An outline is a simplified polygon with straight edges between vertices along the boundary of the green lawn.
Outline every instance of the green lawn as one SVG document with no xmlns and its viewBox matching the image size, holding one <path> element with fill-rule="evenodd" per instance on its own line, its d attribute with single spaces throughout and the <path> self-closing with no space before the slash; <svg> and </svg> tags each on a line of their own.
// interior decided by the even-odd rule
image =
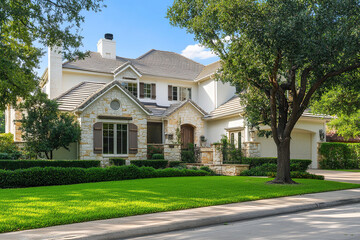
<svg viewBox="0 0 360 240">
<path fill-rule="evenodd" d="M 0 189 L 0 232 L 4 232 L 35 228 L 93 220 L 119 217 L 157 212 L 183 209 L 229 203 L 309 193 L 360 187 L 360 185 L 316 180 L 297 179 L 298 185 L 274 185 L 266 184 L 269 178 L 235 177 L 216 176 L 214 177 L 187 177 L 144 179 L 110 182 L 93 183 L 59 186 L 39 187 L 19 189 Z"/>
<path fill-rule="evenodd" d="M 336 171 L 340 171 L 355 172 L 360 172 L 360 169 L 335 169 L 337 170 L 332 169 L 330 170 Z"/>
</svg>

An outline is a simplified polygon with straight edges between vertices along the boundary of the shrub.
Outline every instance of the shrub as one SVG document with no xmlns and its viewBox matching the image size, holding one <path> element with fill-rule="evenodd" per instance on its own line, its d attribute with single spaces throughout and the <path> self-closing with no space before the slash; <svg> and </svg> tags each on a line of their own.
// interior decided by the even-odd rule
<svg viewBox="0 0 360 240">
<path fill-rule="evenodd" d="M 164 159 L 164 155 L 162 154 L 160 154 L 156 153 L 158 154 L 153 154 L 152 157 L 152 159 Z"/>
<path fill-rule="evenodd" d="M 352 169 L 359 168 L 360 160 L 360 143 L 333 143 L 329 142 L 327 143 L 323 143 L 320 145 L 319 152 L 322 156 L 322 158 L 319 162 L 320 168 L 325 169 Z"/>
<path fill-rule="evenodd" d="M 10 133 L 0 133 L 0 159 L 18 159 L 22 155 L 18 148 L 15 144 L 13 139 L 13 135 Z"/>
<path fill-rule="evenodd" d="M 197 162 L 195 160 L 195 155 L 194 151 L 188 150 L 182 150 L 181 153 L 181 161 L 187 163 L 193 163 Z"/>
<path fill-rule="evenodd" d="M 111 164 L 117 166 L 127 165 L 126 164 L 126 160 L 122 158 L 111 158 L 109 159 Z"/>
<path fill-rule="evenodd" d="M 153 155 L 156 154 L 163 154 L 163 146 L 149 145 L 148 144 L 147 151 L 147 158 L 149 159 L 153 159 Z"/>
<path fill-rule="evenodd" d="M 277 165 L 273 163 L 265 163 L 265 164 L 251 168 L 251 169 L 243 171 L 239 174 L 242 176 L 267 176 L 269 172 L 276 172 L 277 170 Z"/>
<path fill-rule="evenodd" d="M 207 172 L 211 175 L 216 175 L 216 173 L 211 169 L 207 166 L 201 166 L 199 169 Z"/>
<path fill-rule="evenodd" d="M 23 169 L 37 167 L 63 167 L 67 168 L 70 167 L 86 168 L 99 167 L 100 165 L 100 161 L 96 160 L 0 160 L 0 169 L 10 170 Z"/>
<path fill-rule="evenodd" d="M 180 166 L 182 163 L 181 161 L 169 161 L 169 167 L 172 168 Z"/>
<path fill-rule="evenodd" d="M 307 172 L 303 172 L 295 171 L 290 173 L 291 178 L 296 178 L 311 179 L 324 180 L 324 176 L 320 175 L 311 174 Z M 268 174 L 268 176 L 273 178 L 276 177 L 276 172 L 272 172 Z"/>
<path fill-rule="evenodd" d="M 277 158 L 273 157 L 265 157 L 261 158 L 243 158 L 243 162 L 244 164 L 248 164 L 250 165 L 249 167 L 250 169 L 254 167 L 260 166 L 267 163 L 277 164 Z M 303 159 L 290 159 L 290 164 L 299 164 L 298 169 L 298 171 L 306 171 L 311 163 L 312 162 L 311 160 Z"/>
<path fill-rule="evenodd" d="M 131 163 L 132 164 L 139 167 L 145 166 L 146 167 L 152 167 L 156 169 L 162 168 L 166 168 L 168 164 L 168 161 L 166 160 L 132 160 Z"/>
<path fill-rule="evenodd" d="M 128 166 L 117 166 L 106 168 L 68 168 L 50 167 L 42 168 L 38 167 L 26 169 L 19 169 L 14 171 L 0 170 L 0 188 L 31 187 L 39 186 L 62 185 L 82 183 L 106 181 L 116 181 L 120 180 L 144 178 L 161 177 L 199 176 L 206 176 L 210 173 L 201 170 L 175 169 L 170 168 L 166 169 L 156 169 L 149 167 L 137 167 L 133 165 Z"/>
</svg>

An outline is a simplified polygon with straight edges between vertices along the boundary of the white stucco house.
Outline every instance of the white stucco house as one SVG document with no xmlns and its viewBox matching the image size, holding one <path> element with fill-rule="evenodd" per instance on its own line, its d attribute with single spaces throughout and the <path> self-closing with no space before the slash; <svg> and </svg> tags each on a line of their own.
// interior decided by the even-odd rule
<svg viewBox="0 0 360 240">
<path fill-rule="evenodd" d="M 146 159 L 147 148 L 148 144 L 168 146 L 164 151 L 167 159 L 175 156 L 173 143 L 178 142 L 179 131 L 183 145 L 193 143 L 199 146 L 209 145 L 220 140 L 222 135 L 226 134 L 236 146 L 241 147 L 248 156 L 265 157 L 276 157 L 276 148 L 272 138 L 261 138 L 249 129 L 242 115 L 242 108 L 235 93 L 235 87 L 215 80 L 214 75 L 220 65 L 219 61 L 205 66 L 174 52 L 151 50 L 135 59 L 116 56 L 116 43 L 110 34 L 106 34 L 104 39 L 100 39 L 97 44 L 97 52 L 91 52 L 88 58 L 65 63 L 57 50 L 49 50 L 48 67 L 42 77 L 41 87 L 51 99 L 56 99 L 60 106 L 60 110 L 72 112 L 76 115 L 82 129 L 81 142 L 72 144 L 70 152 L 58 150 L 54 157 L 65 159 L 97 159 L 104 160 L 114 156 L 130 159 Z M 317 145 L 320 140 L 321 131 L 325 132 L 326 119 L 306 113 L 301 117 L 293 132 L 291 146 L 291 157 L 299 159 L 311 159 L 313 168 L 317 168 Z M 21 141 L 21 134 L 15 121 L 21 115 L 9 106 L 6 112 L 6 131 L 14 134 L 15 141 Z"/>
</svg>

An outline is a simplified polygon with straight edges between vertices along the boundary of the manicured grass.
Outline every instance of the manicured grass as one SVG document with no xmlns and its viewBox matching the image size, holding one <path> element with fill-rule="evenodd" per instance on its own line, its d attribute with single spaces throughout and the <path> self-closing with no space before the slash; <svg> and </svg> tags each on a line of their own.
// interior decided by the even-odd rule
<svg viewBox="0 0 360 240">
<path fill-rule="evenodd" d="M 61 186 L 40 187 L 16 189 L 0 189 L 0 232 L 5 232 L 87 221 L 166 211 L 246 201 L 285 196 L 360 187 L 360 184 L 354 184 L 304 179 L 297 179 L 298 185 L 274 185 L 266 184 L 267 178 L 239 177 L 214 176 L 212 177 L 183 177 L 143 179 L 109 182 L 90 183 Z"/>
</svg>

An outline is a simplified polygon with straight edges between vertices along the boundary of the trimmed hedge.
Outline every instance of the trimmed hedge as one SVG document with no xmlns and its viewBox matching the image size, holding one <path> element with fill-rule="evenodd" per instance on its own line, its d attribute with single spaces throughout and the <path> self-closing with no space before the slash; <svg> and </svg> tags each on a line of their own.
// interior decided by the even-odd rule
<svg viewBox="0 0 360 240">
<path fill-rule="evenodd" d="M 360 143 L 345 143 L 329 142 L 325 142 L 320 145 L 319 152 L 322 156 L 322 158 L 319 162 L 320 168 L 325 169 L 355 169 L 360 168 Z"/>
<path fill-rule="evenodd" d="M 277 170 L 277 164 L 273 163 L 265 163 L 265 164 L 258 166 L 252 168 L 248 170 L 242 171 L 240 175 L 243 176 L 267 176 L 270 174 L 268 173 L 276 172 Z M 303 170 L 303 166 L 300 163 L 296 162 L 290 164 L 290 171 L 293 172 L 304 172 L 307 170 Z"/>
<path fill-rule="evenodd" d="M 169 161 L 169 167 L 171 168 L 175 167 L 179 167 L 182 163 L 181 161 Z"/>
<path fill-rule="evenodd" d="M 164 155 L 163 154 L 159 154 L 157 153 L 152 155 L 152 159 L 164 159 Z"/>
<path fill-rule="evenodd" d="M 309 179 L 324 180 L 324 176 L 323 175 L 319 175 L 311 174 L 307 172 L 302 172 L 296 171 L 294 172 L 290 172 L 290 177 L 293 178 L 298 178 Z M 267 175 L 270 177 L 275 178 L 276 176 L 276 172 L 272 172 Z"/>
<path fill-rule="evenodd" d="M 14 171 L 0 170 L 0 188 L 34 187 L 39 186 L 62 185 L 96 182 L 107 181 L 115 181 L 131 179 L 147 178 L 168 177 L 193 176 L 206 176 L 210 173 L 201 170 L 177 169 L 172 168 L 164 169 L 156 169 L 149 167 L 139 167 L 132 165 L 128 166 L 123 166 L 103 168 L 60 168 L 52 167 L 40 168 L 40 167 L 25 169 L 19 169 Z"/>
<path fill-rule="evenodd" d="M 126 160 L 122 158 L 111 158 L 109 159 L 111 164 L 115 166 L 119 166 L 126 165 Z"/>
<path fill-rule="evenodd" d="M 24 169 L 36 167 L 62 167 L 67 168 L 71 167 L 86 168 L 99 167 L 100 165 L 100 161 L 96 160 L 0 160 L 0 169 L 9 170 Z"/>
<path fill-rule="evenodd" d="M 141 167 L 143 166 L 148 167 L 152 167 L 156 169 L 162 168 L 166 168 L 168 164 L 168 161 L 166 160 L 131 160 L 130 163 L 136 166 Z"/>
<path fill-rule="evenodd" d="M 265 157 L 261 158 L 243 158 L 242 161 L 243 164 L 247 164 L 251 165 L 249 167 L 250 169 L 254 167 L 260 166 L 267 163 L 277 164 L 277 158 L 275 157 Z M 312 161 L 307 159 L 290 159 L 290 164 L 298 164 L 298 171 L 306 171 L 310 165 Z"/>
</svg>

